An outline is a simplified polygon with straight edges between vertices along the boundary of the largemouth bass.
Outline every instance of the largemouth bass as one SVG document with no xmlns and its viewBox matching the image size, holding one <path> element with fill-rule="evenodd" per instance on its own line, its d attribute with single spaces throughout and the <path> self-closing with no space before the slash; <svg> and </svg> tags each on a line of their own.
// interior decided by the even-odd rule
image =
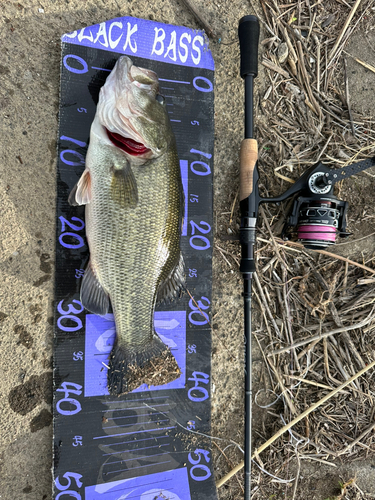
<svg viewBox="0 0 375 500">
<path fill-rule="evenodd" d="M 183 282 L 183 261 L 180 249 L 183 195 L 176 145 L 163 98 L 158 94 L 158 77 L 153 71 L 136 67 L 127 56 L 123 56 L 118 61 L 101 89 L 96 114 L 90 130 L 90 142 L 86 158 L 85 170 L 69 197 L 69 202 L 74 205 L 85 204 L 86 233 L 90 251 L 90 259 L 83 280 L 80 293 L 82 305 L 92 313 L 105 316 L 112 305 L 116 328 L 116 341 L 109 358 L 108 389 L 111 394 L 128 393 L 144 383 L 151 385 L 161 385 L 172 381 L 180 375 L 180 370 L 171 352 L 155 332 L 153 320 L 156 301 L 176 296 Z"/>
</svg>

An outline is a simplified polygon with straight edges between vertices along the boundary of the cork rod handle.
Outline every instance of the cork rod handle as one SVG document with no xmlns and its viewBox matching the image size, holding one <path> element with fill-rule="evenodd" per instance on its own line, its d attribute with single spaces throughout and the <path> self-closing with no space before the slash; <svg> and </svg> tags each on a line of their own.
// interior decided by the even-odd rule
<svg viewBox="0 0 375 500">
<path fill-rule="evenodd" d="M 241 144 L 240 157 L 240 201 L 245 199 L 253 192 L 254 184 L 254 170 L 258 157 L 258 150 L 257 141 L 254 139 L 244 139 Z"/>
</svg>

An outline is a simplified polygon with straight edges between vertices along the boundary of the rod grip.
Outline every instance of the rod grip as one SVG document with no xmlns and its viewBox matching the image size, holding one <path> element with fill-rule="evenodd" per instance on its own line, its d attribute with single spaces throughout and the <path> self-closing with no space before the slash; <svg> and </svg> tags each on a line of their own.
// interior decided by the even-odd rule
<svg viewBox="0 0 375 500">
<path fill-rule="evenodd" d="M 244 139 L 241 144 L 240 155 L 240 201 L 244 200 L 253 192 L 254 186 L 254 171 L 258 157 L 258 150 L 257 141 L 254 139 Z"/>
<path fill-rule="evenodd" d="M 258 73 L 258 48 L 260 27 L 258 18 L 255 16 L 249 15 L 243 17 L 239 22 L 238 33 L 240 45 L 240 56 L 241 54 L 240 71 L 241 77 L 243 78 L 247 75 L 252 75 L 256 77 Z"/>
</svg>

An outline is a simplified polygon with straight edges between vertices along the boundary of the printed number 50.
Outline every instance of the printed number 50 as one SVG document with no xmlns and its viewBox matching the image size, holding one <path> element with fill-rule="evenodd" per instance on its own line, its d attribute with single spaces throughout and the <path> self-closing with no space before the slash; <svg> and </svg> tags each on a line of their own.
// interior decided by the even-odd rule
<svg viewBox="0 0 375 500">
<path fill-rule="evenodd" d="M 209 455 L 209 451 L 201 449 L 196 449 L 194 453 L 189 453 L 188 460 L 193 466 L 190 470 L 190 475 L 193 480 L 198 481 L 203 481 L 207 479 L 211 476 L 211 472 L 208 466 L 201 463 L 202 456 L 208 464 L 210 461 Z M 195 471 L 201 471 L 202 475 L 201 474 L 197 475 Z M 196 459 L 192 456 L 194 455 L 199 457 Z"/>
<path fill-rule="evenodd" d="M 58 476 L 55 480 L 55 486 L 60 492 L 55 498 L 55 500 L 59 500 L 62 496 L 67 495 L 72 498 L 79 500 L 81 500 L 81 496 L 78 492 L 71 490 L 67 490 L 71 485 L 71 478 L 74 479 L 78 488 L 82 487 L 82 482 L 79 480 L 83 477 L 81 474 L 70 472 L 66 472 L 63 476 L 67 481 L 67 485 L 61 485 L 60 481 Z"/>
</svg>

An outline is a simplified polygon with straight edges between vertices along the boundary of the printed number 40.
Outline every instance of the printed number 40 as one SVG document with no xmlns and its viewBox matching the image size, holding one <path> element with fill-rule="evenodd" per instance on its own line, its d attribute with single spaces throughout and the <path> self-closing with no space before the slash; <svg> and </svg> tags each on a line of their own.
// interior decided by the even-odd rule
<svg viewBox="0 0 375 500">
<path fill-rule="evenodd" d="M 71 393 L 78 396 L 82 394 L 82 386 L 78 384 L 71 382 L 64 382 L 61 384 L 61 388 L 56 389 L 56 392 L 63 392 L 65 397 L 57 402 L 56 407 L 57 411 L 62 415 L 68 415 L 66 416 L 74 415 L 81 411 L 81 405 L 79 401 L 75 399 L 70 397 Z M 75 407 L 74 409 L 64 409 L 60 406 L 64 403 L 66 403 Z"/>
<path fill-rule="evenodd" d="M 209 378 L 209 374 L 203 373 L 205 372 L 200 372 L 194 371 L 191 377 L 187 379 L 190 382 L 194 382 L 194 387 L 189 388 L 188 395 L 189 399 L 194 402 L 200 402 L 204 401 L 209 398 L 209 394 L 208 390 L 200 385 L 201 384 L 207 385 L 210 381 Z"/>
</svg>

